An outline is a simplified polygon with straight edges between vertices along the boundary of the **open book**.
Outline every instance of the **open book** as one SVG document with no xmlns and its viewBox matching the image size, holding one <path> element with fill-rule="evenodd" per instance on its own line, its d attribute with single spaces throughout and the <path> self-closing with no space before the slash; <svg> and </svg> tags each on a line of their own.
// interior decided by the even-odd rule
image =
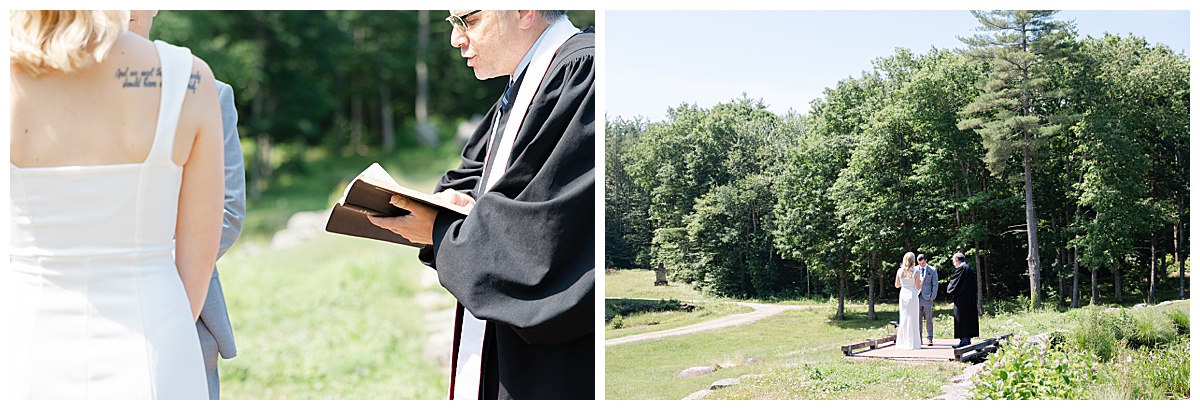
<svg viewBox="0 0 1200 410">
<path fill-rule="evenodd" d="M 416 247 L 423 247 L 424 245 L 414 243 L 399 235 L 370 223 L 367 215 L 390 217 L 407 215 L 409 211 L 390 204 L 391 196 L 397 194 L 414 201 L 419 202 L 438 208 L 440 212 L 454 212 L 465 216 L 469 211 L 464 207 L 447 202 L 428 194 L 404 187 L 397 183 L 378 163 L 374 163 L 360 174 L 350 183 L 341 199 L 334 205 L 325 228 L 327 232 L 391 242 Z"/>
</svg>

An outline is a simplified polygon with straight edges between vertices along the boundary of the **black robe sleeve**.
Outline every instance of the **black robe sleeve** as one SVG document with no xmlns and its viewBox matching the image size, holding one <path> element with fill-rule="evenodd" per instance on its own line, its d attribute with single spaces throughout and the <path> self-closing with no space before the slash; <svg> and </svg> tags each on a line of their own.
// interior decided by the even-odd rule
<svg viewBox="0 0 1200 410">
<path fill-rule="evenodd" d="M 450 189 L 456 190 L 474 196 L 473 191 L 481 182 L 483 164 L 485 160 L 489 127 L 496 114 L 496 106 L 492 108 L 482 121 L 481 126 L 477 128 L 469 139 L 462 152 L 462 161 L 457 169 L 446 172 L 440 179 L 434 189 L 435 193 Z"/>
<path fill-rule="evenodd" d="M 475 317 L 511 327 L 526 343 L 560 343 L 594 333 L 595 206 L 595 124 L 594 49 L 589 36 L 586 47 L 574 37 L 561 46 L 533 100 L 515 140 L 508 169 L 491 190 L 476 198 L 476 204 L 468 217 L 440 212 L 434 225 L 433 244 L 421 252 L 421 260 L 438 271 L 440 281 Z M 473 188 L 482 182 L 480 178 L 488 128 L 495 113 L 494 107 L 481 126 L 483 138 L 473 138 L 464 151 L 463 166 L 444 175 L 436 190 Z"/>
</svg>

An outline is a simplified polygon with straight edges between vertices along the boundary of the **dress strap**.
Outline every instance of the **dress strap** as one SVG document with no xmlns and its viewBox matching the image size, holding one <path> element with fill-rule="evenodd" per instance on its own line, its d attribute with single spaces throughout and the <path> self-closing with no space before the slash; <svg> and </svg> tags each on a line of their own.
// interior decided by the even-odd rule
<svg viewBox="0 0 1200 410">
<path fill-rule="evenodd" d="M 191 83 L 191 71 L 193 59 L 189 49 L 173 45 L 157 40 L 154 43 L 158 52 L 161 68 L 161 98 L 153 145 L 145 162 L 150 163 L 167 163 L 174 164 L 171 158 L 178 124 L 181 114 L 184 99 Z"/>
</svg>

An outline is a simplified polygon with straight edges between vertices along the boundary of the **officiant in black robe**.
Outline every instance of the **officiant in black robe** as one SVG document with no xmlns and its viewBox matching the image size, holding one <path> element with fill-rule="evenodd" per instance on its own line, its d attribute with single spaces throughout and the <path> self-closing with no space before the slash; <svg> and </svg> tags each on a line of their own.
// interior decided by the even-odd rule
<svg viewBox="0 0 1200 410">
<path fill-rule="evenodd" d="M 970 345 L 970 339 L 979 335 L 977 284 L 976 272 L 966 263 L 963 253 L 955 253 L 952 259 L 955 270 L 949 281 L 947 292 L 951 296 L 954 303 L 953 313 L 954 321 L 954 337 L 959 338 L 960 342 L 953 347 L 957 348 Z"/>
<path fill-rule="evenodd" d="M 479 391 L 479 399 L 595 399 L 595 374 L 595 146 L 594 29 L 580 31 L 569 26 L 541 81 L 524 88 L 530 56 L 546 36 L 516 57 L 526 56 L 515 71 L 506 71 L 511 83 L 464 147 L 461 166 L 444 174 L 434 191 L 466 194 L 475 204 L 467 217 L 448 212 L 436 213 L 431 226 L 420 224 L 423 211 L 419 205 L 411 216 L 371 219 L 377 224 L 407 237 L 430 234 L 429 244 L 419 252 L 422 261 L 437 270 L 441 284 L 474 316 L 485 321 Z M 455 26 L 450 43 L 460 48 L 480 79 L 492 77 L 486 57 L 497 58 L 495 50 L 478 50 L 466 43 L 473 41 L 481 45 L 501 26 L 488 24 L 511 18 L 522 31 L 527 11 L 454 11 L 450 19 Z M 496 164 L 496 147 L 505 145 L 502 138 L 522 93 L 536 88 L 504 164 Z M 533 13 L 549 21 L 566 21 L 565 12 Z M 564 33 L 560 24 L 555 31 L 545 27 L 545 32 Z"/>
</svg>

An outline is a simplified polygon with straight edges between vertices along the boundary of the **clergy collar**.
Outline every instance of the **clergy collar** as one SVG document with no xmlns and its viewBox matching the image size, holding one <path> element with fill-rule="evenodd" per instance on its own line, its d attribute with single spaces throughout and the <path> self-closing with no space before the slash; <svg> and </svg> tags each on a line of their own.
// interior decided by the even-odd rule
<svg viewBox="0 0 1200 410">
<path fill-rule="evenodd" d="M 566 15 L 562 15 L 547 27 L 527 52 L 510 78 L 507 84 L 511 87 L 515 82 L 524 72 L 528 66 L 543 39 L 554 29 L 556 25 L 563 24 L 570 26 L 571 24 Z"/>
</svg>

